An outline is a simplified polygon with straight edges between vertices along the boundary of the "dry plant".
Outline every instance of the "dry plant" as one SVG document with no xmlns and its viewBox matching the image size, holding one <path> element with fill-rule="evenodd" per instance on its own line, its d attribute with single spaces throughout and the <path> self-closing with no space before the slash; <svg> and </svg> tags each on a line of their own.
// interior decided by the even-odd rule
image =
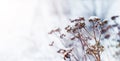
<svg viewBox="0 0 120 61">
<path fill-rule="evenodd" d="M 104 46 L 100 43 L 102 43 L 102 39 L 109 39 L 111 35 L 107 32 L 111 29 L 115 27 L 118 27 L 119 30 L 120 28 L 119 24 L 115 22 L 115 19 L 119 16 L 114 16 L 110 18 L 116 23 L 112 25 L 108 25 L 108 21 L 106 20 L 101 20 L 101 19 L 96 17 L 94 18 L 90 18 L 89 20 L 85 20 L 85 18 L 83 17 L 77 18 L 79 19 L 70 20 L 71 25 L 67 25 L 69 26 L 65 27 L 64 31 L 65 29 L 66 33 L 67 34 L 64 34 L 60 31 L 63 31 L 59 28 L 55 29 L 50 31 L 49 34 L 53 34 L 59 37 L 61 42 L 65 41 L 63 42 L 71 41 L 72 43 L 73 44 L 69 44 L 68 47 L 65 47 L 70 49 L 60 49 L 56 52 L 61 54 L 63 55 L 63 59 L 65 60 L 69 59 L 67 60 L 74 61 L 86 61 L 90 60 L 93 61 L 93 58 L 96 61 L 101 61 L 101 54 L 104 50 Z M 82 50 L 82 54 L 83 53 L 79 58 L 77 54 L 81 53 L 78 50 L 77 53 L 73 53 L 77 51 L 74 51 L 78 49 Z M 50 44 L 48 45 L 53 46 L 54 46 L 54 41 Z M 116 35 L 119 35 L 120 37 L 120 32 Z M 76 43 L 79 43 L 79 45 L 75 44 Z M 76 45 L 78 46 L 76 47 L 75 45 Z M 69 36 L 71 37 L 68 37 Z M 76 41 L 78 42 L 75 42 Z M 91 42 L 93 43 L 90 43 Z"/>
</svg>

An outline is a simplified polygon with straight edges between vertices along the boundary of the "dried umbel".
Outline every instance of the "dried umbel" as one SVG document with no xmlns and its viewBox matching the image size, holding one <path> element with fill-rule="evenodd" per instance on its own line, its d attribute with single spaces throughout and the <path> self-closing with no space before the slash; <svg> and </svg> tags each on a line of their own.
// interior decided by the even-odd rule
<svg viewBox="0 0 120 61">
<path fill-rule="evenodd" d="M 100 45 L 98 41 L 96 44 L 91 46 L 88 48 L 87 47 L 86 53 L 95 57 L 96 59 L 96 61 L 100 61 L 100 52 L 103 52 L 104 48 L 104 46 Z"/>
<path fill-rule="evenodd" d="M 73 49 L 74 48 L 68 50 L 62 49 L 58 50 L 57 52 L 61 54 L 63 54 L 63 55 L 65 61 L 68 57 L 69 60 L 71 55 L 72 56 L 74 55 L 71 53 Z M 75 59 L 77 60 L 76 57 Z"/>
<path fill-rule="evenodd" d="M 56 36 L 56 32 L 57 33 L 60 39 L 61 41 L 62 39 L 62 43 L 64 41 L 65 43 L 69 41 L 73 42 L 73 43 L 73 44 L 67 45 L 69 46 L 64 48 L 73 48 L 68 50 L 64 49 L 61 49 L 57 52 L 63 55 L 64 60 L 68 59 L 72 61 L 81 61 L 79 57 L 78 58 L 77 54 L 73 53 L 75 52 L 75 49 L 79 49 L 83 51 L 84 54 L 81 57 L 82 61 L 92 60 L 90 59 L 86 58 L 90 56 L 89 55 L 94 57 L 95 61 L 101 61 L 101 54 L 104 50 L 104 46 L 101 44 L 102 40 L 101 40 L 102 38 L 107 39 L 109 39 L 111 35 L 109 34 L 108 33 L 109 30 L 114 27 L 118 27 L 118 29 L 119 29 L 118 25 L 114 26 L 116 24 L 112 25 L 108 25 L 108 21 L 106 20 L 101 20 L 101 19 L 96 17 L 94 18 L 90 18 L 89 20 L 85 20 L 85 18 L 84 17 L 80 17 L 80 18 L 73 20 L 69 21 L 74 25 L 70 25 L 66 26 L 64 30 L 65 30 L 67 34 L 63 34 L 60 29 L 60 28 L 53 30 L 50 32 L 48 33 L 51 34 L 55 34 Z M 73 45 L 78 42 L 81 45 L 78 47 L 76 47 Z M 114 21 L 117 16 L 115 16 L 112 18 L 110 19 L 114 19 Z M 50 45 L 51 46 L 53 46 L 53 42 L 54 43 L 53 41 Z M 92 42 L 91 41 L 96 43 L 93 44 L 89 43 Z M 67 36 L 71 36 L 72 34 L 72 37 L 65 37 Z M 88 24 L 87 22 L 89 22 L 89 26 Z M 76 42 L 73 41 L 78 41 Z M 118 34 L 119 36 L 119 33 Z"/>
</svg>

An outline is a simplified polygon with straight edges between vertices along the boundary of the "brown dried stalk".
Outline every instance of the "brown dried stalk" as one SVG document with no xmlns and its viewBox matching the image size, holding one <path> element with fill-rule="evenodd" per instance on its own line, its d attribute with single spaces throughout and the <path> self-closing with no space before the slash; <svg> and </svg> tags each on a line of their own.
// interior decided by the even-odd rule
<svg viewBox="0 0 120 61">
<path fill-rule="evenodd" d="M 69 25 L 66 27 L 65 28 L 66 32 L 70 35 L 65 34 L 62 34 L 60 28 L 53 30 L 50 32 L 48 33 L 50 34 L 54 34 L 58 33 L 60 40 L 64 40 L 62 41 L 66 42 L 70 40 L 74 42 L 75 41 L 79 40 L 79 42 L 78 43 L 82 46 L 79 46 L 79 49 L 80 49 L 84 52 L 82 53 L 86 52 L 85 53 L 82 58 L 84 59 L 81 61 L 86 61 L 88 60 L 87 56 L 88 57 L 87 55 L 93 56 L 95 60 L 96 61 L 101 61 L 101 52 L 105 51 L 104 50 L 104 46 L 102 45 L 101 44 L 101 36 L 104 36 L 105 39 L 108 39 L 110 36 L 110 34 L 107 34 L 107 31 L 113 27 L 113 25 L 107 25 L 108 21 L 106 20 L 103 21 L 99 18 L 95 18 L 87 20 L 89 21 L 85 20 L 85 18 L 84 17 L 80 17 L 80 18 L 73 20 L 71 20 L 71 23 L 75 24 L 73 25 Z M 74 51 L 74 49 L 78 48 L 78 47 L 74 47 L 74 45 L 70 45 L 72 44 L 68 45 L 69 47 L 66 48 L 71 48 L 71 47 L 73 48 L 68 50 L 64 49 L 61 49 L 57 52 L 63 55 L 64 60 L 68 59 L 72 61 L 80 61 L 80 60 L 77 56 L 77 54 L 73 53 Z M 88 42 L 92 41 L 96 43 L 95 44 L 91 44 Z M 67 37 L 67 38 L 65 37 L 71 35 L 70 34 L 74 37 L 69 37 L 71 38 Z M 110 19 L 114 19 L 118 16 L 115 16 Z M 50 45 L 51 46 L 53 46 L 53 42 L 54 43 L 53 41 Z M 87 26 L 88 23 L 85 22 L 89 22 L 89 26 L 88 24 Z M 120 28 L 119 26 L 118 30 Z"/>
</svg>

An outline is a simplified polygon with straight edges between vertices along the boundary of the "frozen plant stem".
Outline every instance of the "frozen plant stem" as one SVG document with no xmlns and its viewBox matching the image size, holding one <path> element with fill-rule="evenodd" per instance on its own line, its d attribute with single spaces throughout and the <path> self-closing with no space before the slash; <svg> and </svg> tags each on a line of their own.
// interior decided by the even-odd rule
<svg viewBox="0 0 120 61">
<path fill-rule="evenodd" d="M 65 27 L 65 30 L 67 34 L 62 34 L 61 30 L 59 28 L 51 31 L 49 34 L 58 33 L 59 35 L 57 36 L 61 39 L 59 40 L 63 40 L 60 42 L 68 43 L 68 45 L 64 45 L 69 47 L 65 47 L 70 49 L 66 50 L 68 49 L 60 49 L 58 53 L 62 54 L 65 57 L 63 57 L 65 61 L 67 60 L 65 59 L 70 59 L 72 61 L 88 61 L 89 56 L 93 56 L 95 58 L 92 58 L 96 60 L 94 61 L 101 61 L 101 55 L 100 53 L 104 50 L 104 46 L 102 46 L 100 42 L 101 40 L 101 36 L 104 36 L 104 33 L 108 31 L 107 30 L 110 28 L 108 27 L 106 27 L 107 21 L 101 21 L 101 19 L 99 18 L 95 18 L 87 20 L 84 19 L 84 17 L 80 17 L 80 18 L 72 20 L 71 19 L 71 23 L 75 24 L 73 25 L 67 25 L 69 26 Z M 82 50 L 83 56 L 79 56 L 78 54 L 79 52 L 79 54 L 82 54 L 78 51 L 78 53 L 77 53 L 74 53 L 76 52 L 74 51 L 78 49 Z M 90 26 L 87 26 L 85 21 L 89 21 L 90 25 L 89 23 Z M 94 44 L 90 44 L 89 41 L 92 41 L 96 43 Z M 77 45 L 80 47 L 75 46 L 76 43 L 76 46 L 78 41 L 80 45 Z M 65 36 L 69 36 L 72 35 L 72 37 L 67 37 Z M 74 43 L 70 43 L 67 41 L 70 41 Z M 90 29 L 87 29 L 88 28 Z M 77 42 L 74 42 L 75 41 Z"/>
</svg>

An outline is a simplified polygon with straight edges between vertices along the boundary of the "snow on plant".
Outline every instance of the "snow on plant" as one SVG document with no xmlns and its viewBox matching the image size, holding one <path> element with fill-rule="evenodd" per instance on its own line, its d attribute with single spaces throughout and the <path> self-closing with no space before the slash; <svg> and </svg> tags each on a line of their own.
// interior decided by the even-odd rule
<svg viewBox="0 0 120 61">
<path fill-rule="evenodd" d="M 108 25 L 108 20 L 102 20 L 99 18 L 98 17 L 94 17 L 90 18 L 87 20 L 83 17 L 77 18 L 79 19 L 70 20 L 71 24 L 65 27 L 66 34 L 65 34 L 60 31 L 63 31 L 59 28 L 55 29 L 50 31 L 49 34 L 53 34 L 59 37 L 62 44 L 63 43 L 68 43 L 67 46 L 67 47 L 64 45 L 66 47 L 63 49 L 60 49 L 56 52 L 59 53 L 63 55 L 63 59 L 67 61 L 67 60 L 72 61 L 89 61 L 87 60 L 96 61 L 101 61 L 101 55 L 104 50 L 104 45 L 102 45 L 102 41 L 105 39 L 109 39 L 111 35 L 109 34 L 111 33 L 108 33 L 109 30 L 115 27 L 117 27 L 119 30 L 120 28 L 119 24 L 115 22 L 115 19 L 119 16 L 114 16 L 110 18 L 116 23 L 112 25 Z M 50 46 L 54 46 L 54 40 L 50 45 Z M 120 33 L 116 34 L 120 36 Z M 72 42 L 73 43 L 69 43 L 68 41 Z M 70 48 L 68 49 L 64 49 L 67 48 Z"/>
</svg>

